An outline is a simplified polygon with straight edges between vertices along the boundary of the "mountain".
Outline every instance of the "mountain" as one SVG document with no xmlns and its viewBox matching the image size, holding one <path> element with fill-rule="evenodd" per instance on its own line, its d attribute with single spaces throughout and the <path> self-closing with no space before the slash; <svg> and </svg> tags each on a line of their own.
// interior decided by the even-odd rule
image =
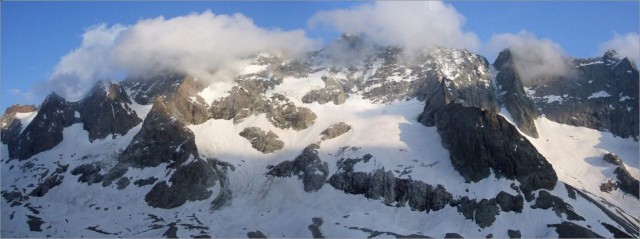
<svg viewBox="0 0 640 239">
<path fill-rule="evenodd" d="M 70 102 L 52 92 L 40 106 L 11 106 L 2 117 L 2 183 L 2 237 L 401 237 L 639 237 L 640 217 L 638 206 L 638 71 L 635 65 L 611 51 L 599 58 L 571 59 L 575 74 L 536 81 L 523 80 L 510 49 L 501 52 L 494 63 L 467 50 L 438 47 L 410 54 L 397 47 L 370 46 L 362 38 L 346 35 L 324 49 L 296 59 L 270 54 L 260 54 L 247 58 L 233 82 L 213 82 L 182 72 L 166 72 L 126 78 L 123 82 L 100 81 L 81 101 Z"/>
</svg>

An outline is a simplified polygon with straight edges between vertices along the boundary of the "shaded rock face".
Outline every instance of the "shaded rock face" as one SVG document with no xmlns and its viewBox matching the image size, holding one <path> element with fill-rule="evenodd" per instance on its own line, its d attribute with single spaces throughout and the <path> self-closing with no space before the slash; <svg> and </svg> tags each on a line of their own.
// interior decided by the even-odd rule
<svg viewBox="0 0 640 239">
<path fill-rule="evenodd" d="M 618 165 L 619 166 L 623 164 L 623 162 L 621 158 L 617 155 L 612 153 L 608 153 L 603 156 L 603 160 L 614 165 Z"/>
<path fill-rule="evenodd" d="M 615 175 L 618 180 L 618 187 L 624 192 L 630 194 L 635 197 L 639 199 L 639 190 L 640 186 L 639 181 L 634 178 L 633 178 L 624 165 L 620 165 L 614 172 Z"/>
<path fill-rule="evenodd" d="M 614 165 L 618 165 L 614 171 L 614 174 L 616 178 L 616 183 L 610 180 L 600 186 L 601 191 L 608 192 L 619 189 L 626 193 L 630 194 L 635 197 L 639 199 L 639 191 L 640 185 L 638 180 L 632 177 L 624 165 L 624 161 L 620 157 L 612 153 L 608 153 L 603 156 L 603 160 Z"/>
<path fill-rule="evenodd" d="M 437 129 L 442 139 L 443 146 L 449 150 L 451 162 L 456 170 L 468 181 L 477 182 L 489 176 L 492 170 L 497 177 L 505 177 L 509 179 L 516 179 L 521 183 L 520 187 L 527 197 L 531 191 L 539 189 L 553 189 L 557 180 L 557 176 L 551 165 L 546 160 L 524 136 L 520 135 L 516 128 L 503 118 L 492 111 L 484 110 L 474 107 L 465 107 L 460 104 L 449 104 L 437 114 L 436 119 Z"/>
<path fill-rule="evenodd" d="M 560 224 L 550 224 L 546 227 L 554 227 L 559 236 L 559 238 L 603 238 L 603 237 L 586 228 L 571 222 L 563 222 Z"/>
<path fill-rule="evenodd" d="M 351 126 L 343 122 L 339 122 L 335 124 L 334 124 L 328 128 L 321 132 L 322 137 L 321 140 L 326 140 L 335 138 L 342 135 L 347 132 L 349 132 L 352 128 Z"/>
<path fill-rule="evenodd" d="M 211 197 L 213 193 L 210 189 L 219 180 L 220 172 L 217 168 L 215 161 L 211 160 L 206 160 L 196 159 L 195 161 L 186 165 L 178 167 L 169 180 L 171 184 L 169 186 L 165 180 L 155 184 L 153 188 L 146 194 L 145 199 L 149 206 L 167 209 L 178 207 L 188 201 L 203 200 Z"/>
<path fill-rule="evenodd" d="M 500 53 L 493 65 L 498 72 L 496 76 L 496 82 L 498 86 L 498 91 L 501 97 L 501 101 L 509 112 L 515 123 L 520 130 L 531 137 L 537 138 L 538 134 L 534 122 L 535 119 L 539 116 L 534 102 L 529 98 L 524 90 L 523 82 L 515 68 L 510 50 L 505 50 Z"/>
<path fill-rule="evenodd" d="M 285 161 L 273 166 L 267 166 L 268 171 L 265 175 L 279 177 L 290 177 L 296 174 L 303 182 L 305 192 L 312 192 L 317 191 L 324 185 L 329 173 L 328 164 L 319 158 L 317 150 L 320 146 L 316 144 L 313 144 L 306 147 L 301 154 L 292 161 Z"/>
<path fill-rule="evenodd" d="M 33 189 L 29 195 L 30 196 L 37 197 L 41 197 L 45 195 L 49 190 L 59 185 L 63 182 L 64 176 L 63 174 L 67 171 L 69 165 L 58 165 L 58 168 L 50 175 L 43 180 L 37 187 Z"/>
<path fill-rule="evenodd" d="M 0 119 L 0 138 L 2 143 L 8 144 L 9 141 L 16 139 L 22 130 L 26 126 L 22 124 L 20 120 L 16 118 L 16 113 L 27 113 L 32 112 L 38 109 L 33 105 L 20 105 L 16 104 L 11 106 L 7 108 L 4 114 Z"/>
<path fill-rule="evenodd" d="M 250 140 L 252 147 L 257 150 L 263 153 L 271 153 L 281 149 L 284 147 L 284 142 L 280 140 L 276 134 L 272 131 L 266 132 L 261 129 L 257 127 L 248 127 L 243 130 L 239 135 L 249 140 Z"/>
<path fill-rule="evenodd" d="M 182 164 L 192 155 L 197 155 L 197 149 L 195 143 L 195 136 L 182 122 L 178 121 L 169 114 L 167 106 L 159 97 L 154 102 L 153 106 L 145 120 L 140 131 L 132 140 L 132 142 L 119 157 L 119 162 L 129 162 L 135 167 L 154 167 L 164 163 L 169 163 Z"/>
<path fill-rule="evenodd" d="M 89 132 L 89 140 L 93 141 L 97 139 L 102 139 L 112 134 L 114 138 L 118 135 L 124 135 L 132 128 L 142 122 L 135 112 L 128 106 L 132 103 L 124 89 L 120 85 L 107 82 L 98 82 L 89 95 L 81 101 L 79 111 L 83 124 L 83 128 Z"/>
<path fill-rule="evenodd" d="M 466 219 L 470 219 L 476 222 L 476 224 L 482 228 L 488 227 L 494 223 L 500 210 L 496 204 L 496 199 L 482 199 L 479 203 L 475 200 L 471 200 L 467 197 L 463 197 L 460 201 L 454 202 L 457 206 L 457 210 L 464 215 Z"/>
<path fill-rule="evenodd" d="M 153 106 L 143 123 L 142 128 L 133 139 L 131 144 L 119 155 L 118 163 L 102 177 L 102 186 L 108 186 L 117 180 L 116 185 L 118 189 L 125 189 L 130 183 L 129 178 L 123 177 L 130 167 L 140 168 L 151 167 L 156 167 L 163 163 L 167 163 L 166 170 L 173 173 L 169 180 L 156 183 L 144 197 L 149 206 L 167 209 L 177 207 L 188 201 L 203 200 L 211 197 L 213 193 L 210 188 L 216 185 L 216 181 L 222 182 L 226 180 L 226 174 L 218 168 L 217 162 L 211 159 L 205 160 L 201 159 L 196 147 L 194 134 L 185 125 L 170 114 L 170 109 L 161 97 L 154 99 Z M 82 170 L 78 170 L 78 174 L 88 175 L 87 178 L 100 177 L 95 168 L 87 166 Z M 133 184 L 140 185 L 154 183 L 157 179 L 150 178 L 142 181 L 136 180 Z"/>
<path fill-rule="evenodd" d="M 122 82 L 122 85 L 132 93 L 131 98 L 139 104 L 144 105 L 152 104 L 156 96 L 167 96 L 176 91 L 181 86 L 182 81 L 186 79 L 186 75 L 181 73 L 172 73 L 164 72 L 166 73 L 159 74 L 149 77 L 129 77 Z"/>
<path fill-rule="evenodd" d="M 312 111 L 304 107 L 297 107 L 285 96 L 281 94 L 274 94 L 271 98 L 266 98 L 264 94 L 270 85 L 267 81 L 255 80 L 247 80 L 240 82 L 241 86 L 234 86 L 230 92 L 229 96 L 213 101 L 211 109 L 212 117 L 216 119 L 233 119 L 234 123 L 238 123 L 250 116 L 265 113 L 268 120 L 275 126 L 279 128 L 286 129 L 291 128 L 295 130 L 299 130 L 306 129 L 314 123 L 317 117 Z"/>
<path fill-rule="evenodd" d="M 372 156 L 366 154 L 363 158 L 349 159 L 341 159 L 338 163 L 338 172 L 331 176 L 328 182 L 335 188 L 350 194 L 359 194 L 371 199 L 381 199 L 387 205 L 403 206 L 407 204 L 413 209 L 420 211 L 436 211 L 442 209 L 452 201 L 453 197 L 442 185 L 432 186 L 420 181 L 416 181 L 409 179 L 396 178 L 391 171 L 384 171 L 384 169 L 379 169 L 372 172 L 354 172 L 353 167 L 356 163 L 368 161 Z"/>
<path fill-rule="evenodd" d="M 63 129 L 81 120 L 74 116 L 76 105 L 68 102 L 53 92 L 43 102 L 37 114 L 33 120 L 14 141 L 9 141 L 8 145 L 10 158 L 26 159 L 40 152 L 51 149 L 63 140 Z"/>
<path fill-rule="evenodd" d="M 638 123 L 640 114 L 638 110 L 639 94 L 639 75 L 638 71 L 628 58 L 621 58 L 613 51 L 609 51 L 602 57 L 583 59 L 573 59 L 573 64 L 576 70 L 575 74 L 565 77 L 550 79 L 544 79 L 539 83 L 535 81 L 526 85 L 531 93 L 531 97 L 547 118 L 560 123 L 591 128 L 603 131 L 609 131 L 616 136 L 637 138 L 639 130 Z"/>
<path fill-rule="evenodd" d="M 324 76 L 321 78 L 325 83 L 325 87 L 321 89 L 317 90 L 313 90 L 309 92 L 302 97 L 302 103 L 310 103 L 317 102 L 320 104 L 324 104 L 332 101 L 334 105 L 339 105 L 345 102 L 346 98 L 345 90 L 341 84 L 335 79 Z"/>
<path fill-rule="evenodd" d="M 531 206 L 531 208 L 538 209 L 547 209 L 551 208 L 555 212 L 558 217 L 562 217 L 561 214 L 565 214 L 568 220 L 575 220 L 584 221 L 585 219 L 581 216 L 574 212 L 572 206 L 565 202 L 560 198 L 551 194 L 547 190 L 542 190 L 538 193 L 538 197 L 536 199 L 535 204 Z"/>
<path fill-rule="evenodd" d="M 518 230 L 508 230 L 507 233 L 510 239 L 511 238 L 521 238 L 521 232 Z"/>
<path fill-rule="evenodd" d="M 155 167 L 163 163 L 167 163 L 171 166 L 179 165 L 185 162 L 191 157 L 198 154 L 195 142 L 195 136 L 183 123 L 172 117 L 169 113 L 166 105 L 161 98 L 157 98 L 154 102 L 153 106 L 143 123 L 140 131 L 133 137 L 132 141 L 123 152 L 119 155 L 118 162 L 103 178 L 103 186 L 110 185 L 112 181 L 124 175 L 130 166 L 138 168 L 151 167 Z"/>
<path fill-rule="evenodd" d="M 104 175 L 101 174 L 101 168 L 99 165 L 95 164 L 84 164 L 74 168 L 71 172 L 71 174 L 75 176 L 80 175 L 78 179 L 78 182 L 83 182 L 88 184 L 89 185 L 101 182 Z"/>
<path fill-rule="evenodd" d="M 522 212 L 524 200 L 522 196 L 518 195 L 514 196 L 510 194 L 503 191 L 501 191 L 496 197 L 497 202 L 500 207 L 501 211 L 510 212 L 510 211 L 520 213 Z"/>
</svg>

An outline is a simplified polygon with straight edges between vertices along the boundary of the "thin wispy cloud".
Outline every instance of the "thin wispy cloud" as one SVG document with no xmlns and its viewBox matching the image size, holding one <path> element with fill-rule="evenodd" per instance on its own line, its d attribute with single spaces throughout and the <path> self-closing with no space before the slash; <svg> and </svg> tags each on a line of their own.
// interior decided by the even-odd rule
<svg viewBox="0 0 640 239">
<path fill-rule="evenodd" d="M 620 55 L 624 57 L 628 57 L 629 59 L 633 60 L 635 64 L 640 64 L 640 35 L 637 33 L 633 33 L 629 33 L 623 34 L 614 33 L 613 37 L 609 40 L 600 44 L 598 49 L 601 54 L 608 50 L 612 49 L 616 51 Z"/>
</svg>

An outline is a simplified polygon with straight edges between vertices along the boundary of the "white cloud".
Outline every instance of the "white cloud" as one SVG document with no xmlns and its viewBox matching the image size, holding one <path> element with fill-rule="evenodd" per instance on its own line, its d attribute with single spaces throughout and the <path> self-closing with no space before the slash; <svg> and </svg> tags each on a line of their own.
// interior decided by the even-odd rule
<svg viewBox="0 0 640 239">
<path fill-rule="evenodd" d="M 569 76 L 574 73 L 573 69 L 570 65 L 569 60 L 565 55 L 560 46 L 549 39 L 540 39 L 528 32 L 521 31 L 516 34 L 509 33 L 505 33 L 494 35 L 486 45 L 484 50 L 490 54 L 495 55 L 499 52 L 505 49 L 510 49 L 513 55 L 516 69 L 521 77 L 526 82 L 543 80 L 548 77 Z"/>
<path fill-rule="evenodd" d="M 477 36 L 472 32 L 466 32 L 461 29 L 466 19 L 450 5 L 435 1 L 423 1 L 408 2 L 383 1 L 360 5 L 353 8 L 319 12 L 309 20 L 309 26 L 324 26 L 332 28 L 342 33 L 365 36 L 377 44 L 384 45 L 394 45 L 406 47 L 409 51 L 436 46 L 443 46 L 476 50 L 480 44 Z"/>
<path fill-rule="evenodd" d="M 165 70 L 180 71 L 189 73 L 201 79 L 215 80 L 233 80 L 228 77 L 216 77 L 230 75 L 218 73 L 233 71 L 234 63 L 239 59 L 263 52 L 294 55 L 311 49 L 315 46 L 315 42 L 307 38 L 303 30 L 284 31 L 277 29 L 266 29 L 256 26 L 252 20 L 240 14 L 230 15 L 216 15 L 209 11 L 198 14 L 194 14 L 167 19 L 163 17 L 142 20 L 131 26 L 115 25 L 111 27 L 100 25 L 88 29 L 82 36 L 82 43 L 80 47 L 63 57 L 56 67 L 48 84 L 58 93 L 71 100 L 78 100 L 98 80 L 110 78 L 118 74 L 153 74 Z"/>
<path fill-rule="evenodd" d="M 637 64 L 640 64 L 640 35 L 637 33 L 631 33 L 631 32 L 621 35 L 615 32 L 613 38 L 599 45 L 599 51 L 601 54 L 608 50 L 612 49 L 616 51 L 620 55 L 628 58 L 632 60 Z"/>
</svg>

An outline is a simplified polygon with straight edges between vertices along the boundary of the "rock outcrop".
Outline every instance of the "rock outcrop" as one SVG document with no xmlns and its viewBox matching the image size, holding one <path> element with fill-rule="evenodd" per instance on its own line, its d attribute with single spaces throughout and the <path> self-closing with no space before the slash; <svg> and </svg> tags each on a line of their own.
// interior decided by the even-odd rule
<svg viewBox="0 0 640 239">
<path fill-rule="evenodd" d="M 111 134 L 114 138 L 118 135 L 124 135 L 132 128 L 142 122 L 135 112 L 128 106 L 132 103 L 124 89 L 118 84 L 100 81 L 93 87 L 88 96 L 81 101 L 78 111 L 83 124 L 83 128 L 88 131 L 90 141 L 104 138 Z"/>
<path fill-rule="evenodd" d="M 639 130 L 639 113 L 638 109 L 640 76 L 636 66 L 627 58 L 622 58 L 613 51 L 608 51 L 601 57 L 586 59 L 573 59 L 572 64 L 575 68 L 575 72 L 567 76 L 557 77 L 550 79 L 534 80 L 526 86 L 537 106 L 547 118 L 560 123 L 591 128 L 603 131 L 608 131 L 617 136 L 637 138 Z"/>
<path fill-rule="evenodd" d="M 326 140 L 335 138 L 344 134 L 345 133 L 349 132 L 352 128 L 351 126 L 343 122 L 339 122 L 337 123 L 332 125 L 328 128 L 321 132 L 322 137 L 321 140 Z"/>
<path fill-rule="evenodd" d="M 321 89 L 311 91 L 306 94 L 302 97 L 302 102 L 306 103 L 310 103 L 317 102 L 320 104 L 324 104 L 332 101 L 334 105 L 339 105 L 345 102 L 346 98 L 345 90 L 341 84 L 335 79 L 324 76 L 323 75 L 322 79 L 325 83 L 325 87 Z"/>
<path fill-rule="evenodd" d="M 267 166 L 268 171 L 266 175 L 278 177 L 290 177 L 296 174 L 303 182 L 305 192 L 312 192 L 317 191 L 324 185 L 329 173 L 328 164 L 319 158 L 317 150 L 320 146 L 316 144 L 313 144 L 306 147 L 301 154 L 292 161 L 285 161 L 273 166 Z"/>
<path fill-rule="evenodd" d="M 551 165 L 546 160 L 524 136 L 520 135 L 517 129 L 501 116 L 497 115 L 494 111 L 484 110 L 474 107 L 466 107 L 460 104 L 450 103 L 435 116 L 438 133 L 441 135 L 443 146 L 449 150 L 451 161 L 455 169 L 468 181 L 477 182 L 489 176 L 493 170 L 496 177 L 504 177 L 512 180 L 516 179 L 521 183 L 520 187 L 527 197 L 527 200 L 531 199 L 530 192 L 540 189 L 553 189 L 557 180 L 557 176 Z"/>
<path fill-rule="evenodd" d="M 15 116 L 19 113 L 28 113 L 36 111 L 38 109 L 33 105 L 16 105 L 11 106 L 6 109 L 4 115 L 0 119 L 0 136 L 1 142 L 7 144 L 11 141 L 16 139 L 24 128 L 27 126 L 22 124 L 20 120 Z"/>
<path fill-rule="evenodd" d="M 80 119 L 76 118 L 74 113 L 77 106 L 75 104 L 68 102 L 64 99 L 53 92 L 45 99 L 33 121 L 18 135 L 16 139 L 8 142 L 9 154 L 10 158 L 26 159 L 40 152 L 51 149 L 63 140 L 63 128 L 71 125 L 80 121 Z"/>
<path fill-rule="evenodd" d="M 537 139 L 538 135 L 534 122 L 538 115 L 535 103 L 529 98 L 524 90 L 523 82 L 514 64 L 512 54 L 510 50 L 501 51 L 493 65 L 498 72 L 496 76 L 496 82 L 498 86 L 498 92 L 500 95 L 501 101 L 509 112 L 517 127 L 526 134 Z"/>
<path fill-rule="evenodd" d="M 265 154 L 274 152 L 283 148 L 284 146 L 284 142 L 280 140 L 276 134 L 272 131 L 266 132 L 261 129 L 257 127 L 248 127 L 243 130 L 239 135 L 249 140 L 253 148 Z"/>
</svg>

